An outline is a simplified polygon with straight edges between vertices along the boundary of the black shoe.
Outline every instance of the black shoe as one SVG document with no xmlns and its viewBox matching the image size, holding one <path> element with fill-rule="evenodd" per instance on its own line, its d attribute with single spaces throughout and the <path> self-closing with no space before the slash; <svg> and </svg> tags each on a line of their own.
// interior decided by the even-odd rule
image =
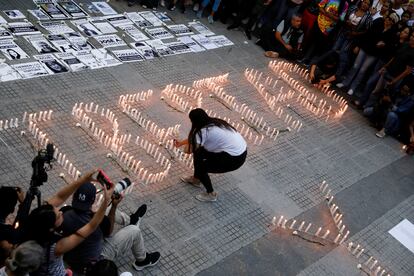
<svg viewBox="0 0 414 276">
<path fill-rule="evenodd" d="M 159 260 L 161 255 L 160 254 L 159 252 L 155 252 L 151 253 L 146 253 L 146 258 L 142 261 L 136 261 L 133 263 L 133 267 L 138 271 L 140 271 L 147 267 L 153 266 L 158 263 Z"/>
<path fill-rule="evenodd" d="M 147 210 L 147 206 L 148 205 L 144 204 L 137 209 L 135 213 L 130 215 L 130 225 L 136 225 L 140 218 L 144 216 Z"/>
<path fill-rule="evenodd" d="M 227 30 L 232 30 L 237 28 L 241 25 L 239 24 L 234 23 L 230 25 L 227 27 Z"/>
</svg>

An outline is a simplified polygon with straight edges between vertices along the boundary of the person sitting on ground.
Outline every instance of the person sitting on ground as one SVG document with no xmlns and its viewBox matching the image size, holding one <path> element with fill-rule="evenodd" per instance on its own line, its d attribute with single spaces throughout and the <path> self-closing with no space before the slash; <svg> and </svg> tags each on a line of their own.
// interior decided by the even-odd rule
<svg viewBox="0 0 414 276">
<path fill-rule="evenodd" d="M 257 43 L 259 45 L 265 50 L 265 57 L 275 58 L 280 57 L 290 59 L 297 59 L 301 49 L 301 45 L 303 38 L 303 31 L 301 28 L 301 24 L 302 20 L 301 15 L 296 14 L 291 17 L 290 23 L 283 20 L 278 26 L 276 31 L 268 32 L 263 34 L 261 38 Z"/>
<path fill-rule="evenodd" d="M 31 273 L 31 276 L 65 276 L 67 275 L 62 256 L 74 248 L 88 237 L 92 233 L 94 232 L 101 222 L 105 214 L 105 211 L 114 190 L 114 187 L 109 190 L 104 189 L 104 200 L 90 222 L 86 224 L 81 228 L 71 235 L 63 237 L 56 232 L 63 222 L 63 214 L 57 207 L 61 206 L 80 186 L 87 182 L 96 181 L 93 178 L 94 171 L 84 175 L 72 183 L 61 188 L 55 195 L 50 198 L 41 206 L 33 210 L 28 217 L 23 227 L 23 231 L 25 240 L 33 240 L 40 244 L 44 249 L 44 253 L 38 257 L 44 256 L 44 260 L 37 271 Z"/>
<path fill-rule="evenodd" d="M 99 261 L 92 265 L 92 267 L 86 272 L 85 276 L 132 276 L 133 275 L 129 272 L 125 272 L 120 275 L 119 275 L 118 268 L 114 262 L 110 260 L 104 259 Z"/>
<path fill-rule="evenodd" d="M 195 198 L 201 201 L 208 201 L 212 202 L 217 200 L 217 194 L 214 190 L 208 173 L 223 173 L 236 170 L 244 164 L 247 154 L 247 145 L 244 139 L 230 124 L 223 120 L 211 117 L 201 108 L 195 108 L 189 114 L 192 125 L 187 139 L 180 141 L 174 140 L 175 147 L 185 146 L 185 153 L 193 153 L 194 165 L 194 172 L 193 176 L 182 178 L 183 181 L 197 187 L 201 187 L 200 182 L 206 188 L 206 192 L 197 195 Z"/>
<path fill-rule="evenodd" d="M 5 266 L 0 269 L 0 276 L 28 276 L 32 272 L 37 270 L 43 261 L 42 256 L 44 252 L 42 247 L 34 241 L 28 241 L 21 244 L 16 248 L 12 251 L 10 256 L 5 262 Z"/>
<path fill-rule="evenodd" d="M 314 60 L 311 64 L 310 69 L 310 74 L 309 72 L 311 83 L 318 87 L 322 87 L 323 86 L 328 85 L 337 79 L 336 76 L 337 69 L 339 62 L 339 55 L 336 51 L 332 50 L 318 58 Z"/>
<path fill-rule="evenodd" d="M 135 259 L 133 266 L 136 270 L 141 270 L 147 267 L 155 265 L 161 257 L 159 252 L 148 253 L 145 248 L 141 230 L 138 227 L 139 218 L 145 214 L 147 207 L 145 204 L 138 208 L 134 214 L 129 216 L 117 209 L 118 205 L 122 198 L 122 196 L 112 198 L 112 206 L 107 216 L 105 216 L 100 226 L 94 232 L 75 248 L 65 254 L 64 260 L 75 273 L 83 273 L 91 263 L 95 262 L 103 258 L 111 260 L 115 260 L 121 257 L 131 249 Z M 64 221 L 61 227 L 61 233 L 65 236 L 75 233 L 92 219 L 94 215 L 92 208 L 96 198 L 96 187 L 91 183 L 84 183 L 74 194 L 71 207 L 65 208 L 63 215 Z M 111 236 L 115 223 L 125 226 L 117 232 Z"/>
</svg>

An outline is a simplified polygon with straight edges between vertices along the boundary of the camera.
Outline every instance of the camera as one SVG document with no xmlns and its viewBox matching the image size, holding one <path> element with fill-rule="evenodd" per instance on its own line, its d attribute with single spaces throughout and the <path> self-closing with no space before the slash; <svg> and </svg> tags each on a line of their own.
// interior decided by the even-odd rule
<svg viewBox="0 0 414 276">
<path fill-rule="evenodd" d="M 48 178 L 48 176 L 46 170 L 45 164 L 48 164 L 50 170 L 50 168 L 52 168 L 51 162 L 53 159 L 54 152 L 54 148 L 53 144 L 48 143 L 50 144 L 47 144 L 46 149 L 43 149 L 38 151 L 38 155 L 33 159 L 32 164 L 33 171 L 32 176 L 32 180 L 31 185 L 37 187 L 41 186 L 43 183 L 47 182 Z"/>
<path fill-rule="evenodd" d="M 114 196 L 117 198 L 119 198 L 122 191 L 128 188 L 132 183 L 130 179 L 129 178 L 125 178 L 115 184 L 114 192 Z M 97 177 L 98 182 L 102 185 L 105 185 L 107 189 L 108 189 L 112 188 L 114 184 L 112 182 L 109 178 L 104 172 L 103 170 L 99 170 Z"/>
</svg>

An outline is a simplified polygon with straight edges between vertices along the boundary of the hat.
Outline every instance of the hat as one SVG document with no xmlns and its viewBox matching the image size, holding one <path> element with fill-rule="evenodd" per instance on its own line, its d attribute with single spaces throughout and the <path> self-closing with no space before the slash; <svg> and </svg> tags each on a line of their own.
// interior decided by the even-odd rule
<svg viewBox="0 0 414 276">
<path fill-rule="evenodd" d="M 96 197 L 96 188 L 93 184 L 89 182 L 84 184 L 76 190 L 73 196 L 72 203 L 72 207 L 76 209 L 85 211 L 90 210 L 90 209 L 94 202 Z"/>
</svg>

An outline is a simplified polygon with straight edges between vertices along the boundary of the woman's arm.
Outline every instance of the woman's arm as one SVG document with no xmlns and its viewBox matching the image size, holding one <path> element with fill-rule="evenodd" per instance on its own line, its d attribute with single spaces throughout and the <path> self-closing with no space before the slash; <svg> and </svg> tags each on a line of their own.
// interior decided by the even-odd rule
<svg viewBox="0 0 414 276">
<path fill-rule="evenodd" d="M 93 217 L 90 222 L 85 225 L 73 234 L 67 237 L 61 239 L 57 242 L 55 250 L 55 255 L 59 257 L 60 256 L 74 248 L 86 239 L 89 235 L 95 231 L 102 221 L 104 217 L 106 209 L 114 191 L 115 186 L 114 184 L 110 190 L 106 190 L 105 184 L 103 185 L 105 192 L 105 197 L 100 207 Z"/>
<path fill-rule="evenodd" d="M 70 184 L 65 186 L 58 191 L 57 193 L 47 200 L 48 203 L 53 206 L 58 207 L 62 205 L 77 189 L 85 183 L 92 181 L 94 181 L 93 176 L 93 174 L 97 171 L 92 171 L 79 178 Z"/>
<path fill-rule="evenodd" d="M 184 148 L 184 152 L 188 154 L 192 153 L 192 148 L 189 144 L 189 143 L 188 139 L 180 140 L 182 141 L 176 140 L 174 138 L 174 146 L 177 147 L 185 146 Z"/>
</svg>

